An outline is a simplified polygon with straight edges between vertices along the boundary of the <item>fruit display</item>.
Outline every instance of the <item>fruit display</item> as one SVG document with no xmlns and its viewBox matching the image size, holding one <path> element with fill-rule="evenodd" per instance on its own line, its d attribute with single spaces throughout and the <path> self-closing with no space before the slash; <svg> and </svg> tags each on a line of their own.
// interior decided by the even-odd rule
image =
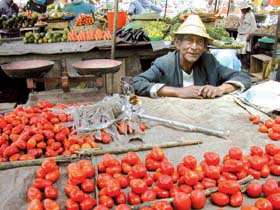
<svg viewBox="0 0 280 210">
<path fill-rule="evenodd" d="M 144 28 L 144 30 L 150 39 L 156 38 L 161 39 L 163 39 L 169 28 L 169 25 L 162 21 L 150 21 L 145 24 L 143 30 Z"/>
<path fill-rule="evenodd" d="M 215 26 L 217 26 L 225 28 L 230 28 L 237 29 L 239 25 L 240 18 L 238 16 L 234 15 L 230 15 L 225 18 L 218 20 L 215 22 Z"/>
<path fill-rule="evenodd" d="M 232 41 L 230 42 L 226 41 L 228 42 L 217 40 L 212 41 L 211 44 L 217 48 L 222 49 L 240 49 L 244 47 L 244 44 L 238 41 L 232 39 Z"/>
<path fill-rule="evenodd" d="M 20 14 L 16 16 L 10 17 L 12 18 L 8 18 L 5 16 L 1 16 L 0 19 L 0 29 L 8 30 L 13 29 L 18 29 L 28 27 L 33 27 L 37 21 L 38 19 L 38 15 L 35 13 L 34 12 L 31 16 L 27 16 L 23 14 Z"/>
<path fill-rule="evenodd" d="M 94 24 L 94 20 L 92 16 L 92 15 L 81 14 L 76 18 L 75 23 L 76 26 L 90 25 Z"/>
<path fill-rule="evenodd" d="M 36 173 L 36 177 L 33 181 L 31 186 L 28 188 L 27 195 L 28 205 L 27 210 L 42 209 L 54 209 L 59 210 L 60 208 L 56 200 L 58 198 L 59 194 L 57 187 L 55 187 L 55 184 L 60 177 L 61 173 L 59 168 L 55 161 L 56 160 L 49 159 L 45 161 L 44 161 L 41 166 L 37 169 Z"/>
<path fill-rule="evenodd" d="M 45 33 L 43 32 L 39 33 L 35 32 L 27 32 L 25 35 L 24 40 L 23 38 L 24 43 L 33 43 L 37 44 L 48 43 L 62 42 L 66 42 L 67 41 L 67 37 L 68 31 L 66 30 L 62 30 L 64 31 L 50 31 Z"/>
<path fill-rule="evenodd" d="M 219 40 L 226 42 L 230 42 L 232 41 L 229 34 L 223 27 L 219 27 L 207 26 L 206 28 L 207 32 L 210 36 L 211 37 L 214 39 Z"/>
<path fill-rule="evenodd" d="M 276 32 L 276 25 L 271 25 L 269 26 L 261 26 L 261 27 L 256 29 L 256 33 L 265 34 L 275 34 Z"/>
<path fill-rule="evenodd" d="M 259 127 L 258 131 L 262 133 L 267 134 L 270 139 L 275 141 L 279 141 L 280 139 L 280 117 L 276 117 L 274 120 L 270 119 L 263 122 L 258 115 L 253 115 L 248 119 L 250 120 L 252 124 L 259 125 Z"/>
<path fill-rule="evenodd" d="M 80 210 L 95 209 L 132 209 L 131 205 L 137 205 L 145 203 L 145 207 L 137 208 L 154 210 L 163 209 L 178 210 L 201 209 L 205 208 L 208 199 L 215 205 L 219 207 L 231 206 L 246 209 L 244 202 L 244 192 L 248 197 L 256 198 L 255 204 L 260 210 L 263 205 L 269 206 L 273 209 L 279 209 L 280 193 L 280 187 L 278 177 L 267 177 L 271 174 L 278 176 L 275 171 L 279 171 L 280 163 L 280 147 L 274 144 L 268 144 L 265 148 L 252 146 L 248 155 L 238 147 L 231 147 L 225 156 L 221 157 L 217 152 L 204 152 L 202 161 L 198 161 L 194 156 L 186 154 L 177 165 L 172 163 L 162 149 L 154 147 L 142 158 L 136 152 L 128 152 L 120 157 L 110 154 L 103 155 L 99 161 L 94 164 L 89 160 L 81 160 L 70 163 L 67 167 L 67 181 L 61 186 L 68 198 L 64 203 L 67 210 L 76 209 Z M 46 189 L 58 180 L 60 176 L 59 169 L 53 160 L 45 160 L 37 170 L 35 179 L 27 194 L 29 199 L 34 199 L 34 203 L 40 206 L 46 203 L 42 199 L 56 199 L 58 195 L 54 190 L 47 193 Z M 249 174 L 255 178 L 246 183 L 241 181 L 247 179 Z M 266 179 L 262 183 L 258 181 L 261 177 Z M 163 201 L 156 201 L 164 198 L 173 198 Z"/>
<path fill-rule="evenodd" d="M 104 31 L 100 29 L 96 28 L 98 29 L 91 28 L 93 29 L 84 30 L 80 31 L 75 31 L 77 30 L 73 29 L 68 33 L 67 40 L 71 42 L 80 41 L 90 41 L 107 40 L 111 40 L 112 38 L 112 36 L 110 32 L 108 31 Z"/>
</svg>

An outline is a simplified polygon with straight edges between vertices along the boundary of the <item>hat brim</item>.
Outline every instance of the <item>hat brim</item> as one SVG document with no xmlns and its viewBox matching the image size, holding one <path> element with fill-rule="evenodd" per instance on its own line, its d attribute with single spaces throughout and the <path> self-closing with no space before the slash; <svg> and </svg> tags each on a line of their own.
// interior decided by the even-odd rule
<svg viewBox="0 0 280 210">
<path fill-rule="evenodd" d="M 176 35 L 194 35 L 202 37 L 207 39 L 211 41 L 215 40 L 208 35 L 209 34 L 205 34 L 193 32 L 189 31 L 191 32 L 182 32 L 178 31 L 173 33 Z"/>
</svg>

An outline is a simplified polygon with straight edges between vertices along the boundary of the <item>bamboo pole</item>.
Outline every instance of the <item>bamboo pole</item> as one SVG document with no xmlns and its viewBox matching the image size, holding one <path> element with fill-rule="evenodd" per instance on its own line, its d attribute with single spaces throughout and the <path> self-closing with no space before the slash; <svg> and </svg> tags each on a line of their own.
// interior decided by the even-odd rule
<svg viewBox="0 0 280 210">
<path fill-rule="evenodd" d="M 137 210 L 142 208 L 143 207 L 151 206 L 154 203 L 162 201 L 166 201 L 170 203 L 173 202 L 173 198 L 169 198 L 165 199 L 160 199 L 148 202 L 143 203 L 138 205 L 131 206 L 131 209 L 133 210 Z M 254 177 L 250 175 L 246 177 L 238 181 L 238 182 L 241 186 L 241 188 L 245 188 L 243 186 L 251 182 L 254 178 Z M 218 191 L 218 187 L 212 187 L 205 190 L 205 194 L 206 196 L 210 196 L 213 193 Z"/>
<path fill-rule="evenodd" d="M 117 29 L 118 17 L 118 0 L 115 0 L 114 3 L 114 20 L 113 29 L 112 44 L 111 55 L 111 59 L 115 59 L 115 55 L 116 41 L 116 33 Z"/>
<path fill-rule="evenodd" d="M 107 153 L 116 154 L 120 154 L 130 152 L 136 152 L 149 150 L 153 148 L 153 146 L 157 146 L 161 148 L 171 148 L 175 147 L 186 146 L 202 144 L 202 141 L 196 140 L 191 140 L 187 141 L 179 141 L 167 142 L 160 144 L 157 145 L 153 144 L 144 144 L 139 146 L 127 147 L 118 147 L 103 149 L 84 149 L 79 151 L 75 154 L 71 156 L 58 156 L 53 158 L 59 163 L 64 163 L 71 162 L 77 160 L 82 156 L 88 156 L 90 157 L 95 156 L 99 156 L 103 155 Z M 33 166 L 37 166 L 41 165 L 43 161 L 44 161 L 49 158 L 41 158 L 39 159 L 23 161 L 17 161 L 1 163 L 0 166 L 0 170 L 4 170 L 21 167 Z"/>
<path fill-rule="evenodd" d="M 166 0 L 165 3 L 165 7 L 164 16 L 164 20 L 166 18 L 167 8 L 168 0 Z"/>
<path fill-rule="evenodd" d="M 226 138 L 229 134 L 229 131 L 224 132 L 224 131 L 217 130 L 196 126 L 189 124 L 184 123 L 176 121 L 168 120 L 161 118 L 153 116 L 151 116 L 143 114 L 138 114 L 138 115 L 140 118 L 154 121 L 159 122 L 168 126 L 170 126 L 174 128 L 178 128 L 186 130 L 186 131 L 203 133 L 203 134 L 215 136 L 222 138 Z"/>
</svg>

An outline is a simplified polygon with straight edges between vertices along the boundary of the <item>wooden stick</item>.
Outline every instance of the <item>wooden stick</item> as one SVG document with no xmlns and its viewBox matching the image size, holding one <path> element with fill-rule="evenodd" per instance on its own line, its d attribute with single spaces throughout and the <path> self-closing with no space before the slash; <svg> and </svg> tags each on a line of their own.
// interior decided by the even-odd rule
<svg viewBox="0 0 280 210">
<path fill-rule="evenodd" d="M 132 210 L 137 210 L 143 207 L 150 206 L 154 203 L 156 202 L 165 201 L 169 202 L 169 203 L 173 202 L 173 198 L 169 198 L 165 199 L 160 199 L 148 202 L 145 202 L 141 204 L 132 206 L 131 207 Z M 253 180 L 254 180 L 254 177 L 250 175 L 246 177 L 238 181 L 238 182 L 241 186 L 241 189 L 244 190 L 244 188 L 243 186 L 247 184 Z M 205 192 L 206 196 L 210 196 L 213 193 L 218 191 L 218 187 L 212 187 L 205 190 Z"/>
<path fill-rule="evenodd" d="M 81 150 L 77 152 L 78 154 L 87 156 L 90 155 L 102 155 L 106 153 L 116 154 L 120 154 L 130 152 L 134 152 L 150 150 L 155 146 L 157 146 L 161 148 L 168 148 L 193 145 L 201 144 L 202 142 L 203 141 L 196 140 L 192 140 L 190 141 L 181 141 L 167 142 L 160 144 L 144 144 L 139 146 L 125 147 L 116 147 L 107 149 L 99 150 L 87 149 Z"/>
<path fill-rule="evenodd" d="M 55 157 L 55 158 L 58 163 L 62 163 L 71 162 L 78 159 L 81 155 L 90 157 L 93 156 L 98 156 L 102 155 L 106 153 L 116 154 L 120 154 L 128 152 L 132 152 L 144 151 L 152 149 L 155 144 L 144 144 L 144 145 L 129 147 L 131 148 L 125 147 L 117 147 L 106 149 L 84 149 L 79 151 L 75 154 L 71 156 L 59 156 Z M 23 161 L 17 161 L 1 163 L 0 166 L 0 170 L 4 170 L 9 169 L 20 167 L 34 166 L 38 166 L 41 165 L 44 160 L 49 159 L 47 158 L 41 158 L 39 159 Z M 196 140 L 197 141 L 192 140 L 190 141 L 181 141 L 167 142 L 157 145 L 158 147 L 165 148 L 169 148 L 176 147 L 193 145 L 202 144 L 202 141 Z"/>
<path fill-rule="evenodd" d="M 197 132 L 202 133 L 208 135 L 216 136 L 221 138 L 225 138 L 229 135 L 229 131 L 226 132 L 222 131 L 205 128 L 184 123 L 176 121 L 168 120 L 161 118 L 153 116 L 151 116 L 143 114 L 137 114 L 140 118 L 154 121 L 159 122 L 166 125 L 176 128 L 184 129 L 184 130 L 192 132 Z"/>
</svg>

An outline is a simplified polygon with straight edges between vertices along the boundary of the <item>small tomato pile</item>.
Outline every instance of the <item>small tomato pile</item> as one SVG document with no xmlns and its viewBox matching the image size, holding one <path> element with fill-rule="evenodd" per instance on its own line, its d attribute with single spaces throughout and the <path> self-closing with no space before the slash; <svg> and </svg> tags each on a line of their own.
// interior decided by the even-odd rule
<svg viewBox="0 0 280 210">
<path fill-rule="evenodd" d="M 54 185 L 56 182 L 60 177 L 60 170 L 55 161 L 56 160 L 49 159 L 45 161 L 44 161 L 41 166 L 37 169 L 36 173 L 36 177 L 32 184 L 29 188 L 27 192 L 28 208 L 26 209 L 31 210 L 59 210 L 60 208 L 58 204 L 55 200 L 57 199 L 58 195 L 58 190 Z"/>
<path fill-rule="evenodd" d="M 69 198 L 66 202 L 66 209 L 71 210 L 89 210 L 93 209 L 96 205 L 96 201 L 91 195 L 95 190 L 95 184 L 93 178 L 95 175 L 95 168 L 91 161 L 87 160 L 81 160 L 77 162 L 69 164 L 67 168 L 68 175 L 68 179 L 67 184 L 64 189 L 65 193 Z"/>
<path fill-rule="evenodd" d="M 258 130 L 262 133 L 267 133 L 268 137 L 272 140 L 276 141 L 280 140 L 280 118 L 279 116 L 277 117 L 273 120 L 267 120 L 264 122 L 263 123 L 258 115 L 253 115 L 248 119 L 254 124 L 258 124 L 260 125 Z"/>
</svg>

